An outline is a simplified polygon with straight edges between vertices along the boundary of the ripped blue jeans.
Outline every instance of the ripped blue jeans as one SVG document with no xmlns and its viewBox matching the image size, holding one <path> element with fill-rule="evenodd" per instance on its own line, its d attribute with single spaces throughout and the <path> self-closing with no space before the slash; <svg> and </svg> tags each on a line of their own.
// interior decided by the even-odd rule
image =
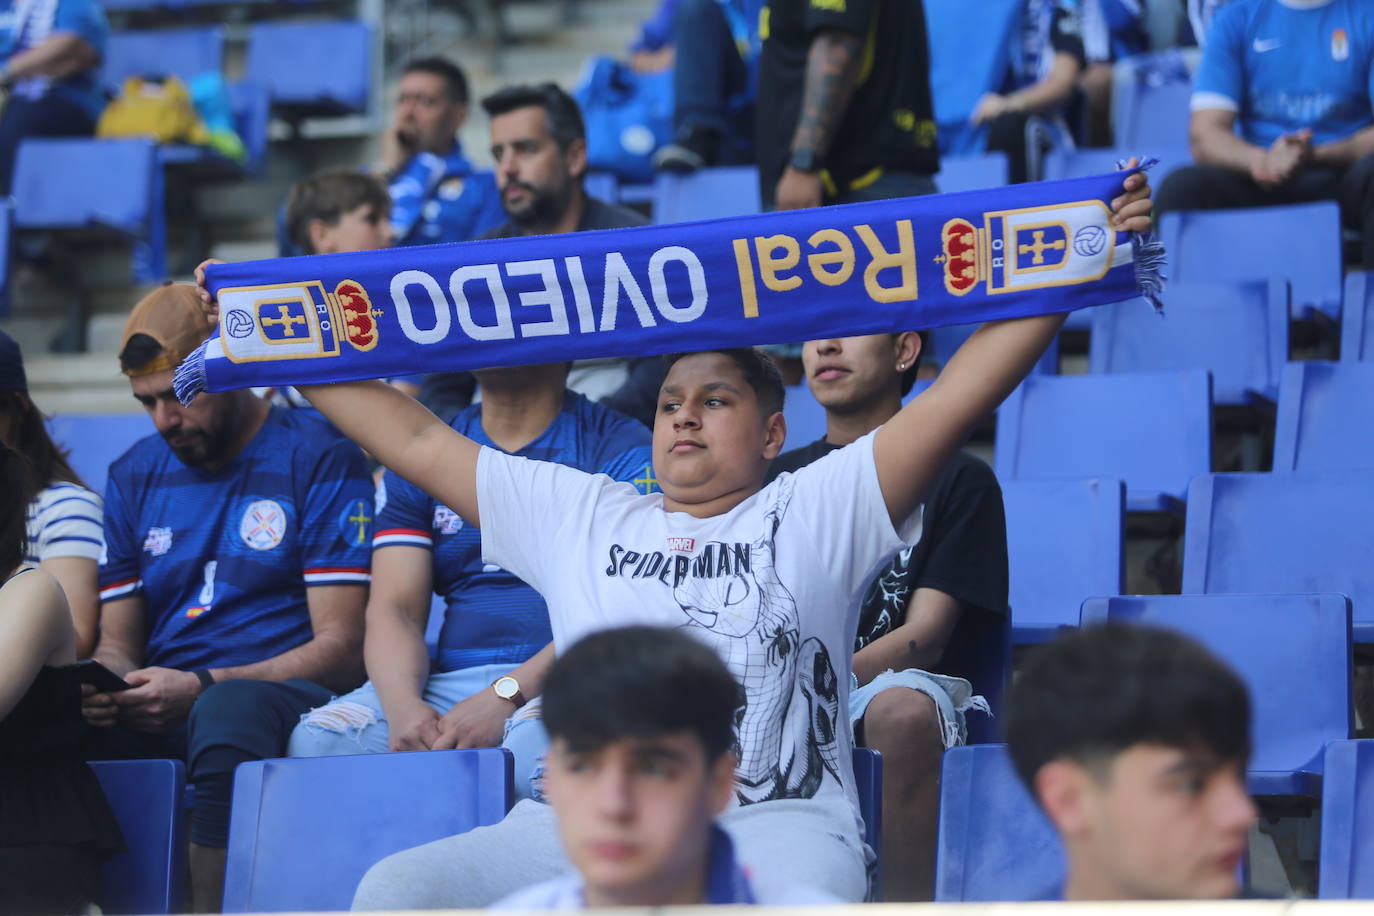
<svg viewBox="0 0 1374 916">
<path fill-rule="evenodd" d="M 360 687 L 304 714 L 292 732 L 288 747 L 288 757 L 329 756 L 387 752 L 389 748 L 389 725 L 378 695 L 370 681 Z M 537 698 L 507 719 L 502 745 L 513 753 L 516 799 L 530 797 L 530 778 L 548 745 Z M 422 697 L 423 701 L 442 715 L 459 702 L 490 687 L 493 682 L 518 666 L 512 664 L 480 666 L 429 675 Z"/>
</svg>

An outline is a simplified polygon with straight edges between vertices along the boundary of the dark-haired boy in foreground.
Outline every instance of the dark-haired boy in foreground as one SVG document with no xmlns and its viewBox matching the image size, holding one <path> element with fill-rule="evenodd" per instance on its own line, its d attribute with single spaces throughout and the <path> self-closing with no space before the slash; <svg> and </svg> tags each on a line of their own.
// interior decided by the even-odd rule
<svg viewBox="0 0 1374 916">
<path fill-rule="evenodd" d="M 576 871 L 514 894 L 493 906 L 498 909 L 579 909 L 584 907 L 719 904 L 791 904 L 839 902 L 825 894 L 794 885 L 770 888 L 754 882 L 736 860 L 732 840 L 713 820 L 730 803 L 735 781 L 733 718 L 745 697 L 717 654 L 681 629 L 630 627 L 597 632 L 579 641 L 553 665 L 545 685 L 544 720 L 551 739 L 543 786 L 555 813 L 563 848 Z"/>
<path fill-rule="evenodd" d="M 1004 731 L 1017 772 L 1062 838 L 1067 864 L 1066 882 L 1051 895 L 1068 901 L 1111 900 L 1220 899 L 1235 897 L 1240 891 L 1237 872 L 1257 813 L 1244 784 L 1250 749 L 1250 701 L 1245 685 L 1235 673 L 1192 639 L 1168 630 L 1110 622 L 1073 632 L 1037 650 L 1017 678 L 1009 698 Z"/>
<path fill-rule="evenodd" d="M 919 506 L 925 492 L 971 428 L 1024 378 L 1061 326 L 1064 316 L 1040 316 L 985 324 L 958 351 L 932 386 L 879 429 L 799 471 L 763 485 L 769 466 L 784 445 L 783 384 L 773 364 L 752 349 L 690 353 L 672 361 L 662 386 L 652 443 L 659 494 L 637 494 L 632 486 L 551 463 L 514 458 L 477 445 L 395 390 L 375 382 L 311 386 L 300 389 L 326 416 L 395 471 L 481 529 L 484 560 L 510 570 L 545 596 L 558 649 L 592 632 L 632 624 L 685 626 L 714 648 L 746 692 L 735 730 L 740 753 L 735 802 L 721 818 L 747 863 L 770 882 L 809 884 L 851 901 L 865 896 L 867 860 L 853 779 L 848 674 L 862 591 L 881 566 L 919 533 Z M 483 906 L 562 870 L 548 806 L 522 801 L 500 823 L 393 855 L 375 865 L 360 885 L 354 908 L 406 909 Z M 1125 192 L 1112 203 L 1117 229 L 1142 232 L 1149 227 L 1149 191 L 1143 173 L 1125 178 Z"/>
</svg>

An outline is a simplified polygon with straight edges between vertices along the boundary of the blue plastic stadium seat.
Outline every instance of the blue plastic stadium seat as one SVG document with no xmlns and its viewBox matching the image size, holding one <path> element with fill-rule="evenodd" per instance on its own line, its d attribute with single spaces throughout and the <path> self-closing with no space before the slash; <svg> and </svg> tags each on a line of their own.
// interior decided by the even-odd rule
<svg viewBox="0 0 1374 916">
<path fill-rule="evenodd" d="M 1276 426 L 1273 470 L 1278 471 L 1315 471 L 1361 469 L 1374 469 L 1374 424 L 1370 423 L 1374 394 L 1374 365 L 1355 363 L 1301 362 L 1287 365 L 1283 370 Z"/>
<path fill-rule="evenodd" d="M 881 846 L 882 828 L 882 796 L 883 762 L 881 754 L 875 750 L 855 746 L 852 756 L 856 790 L 860 811 L 864 824 L 864 840 L 876 854 L 877 859 L 870 873 L 869 899 L 877 899 L 877 890 L 881 885 L 882 850 Z"/>
<path fill-rule="evenodd" d="M 391 853 L 502 820 L 512 803 L 512 759 L 504 748 L 253 761 L 239 765 L 235 774 L 223 908 L 224 913 L 348 910 L 358 883 L 370 866 Z"/>
<path fill-rule="evenodd" d="M 135 240 L 131 269 L 137 283 L 161 282 L 166 276 L 166 250 L 163 182 L 156 144 L 146 139 L 31 139 L 23 141 L 18 148 L 12 185 L 16 230 L 93 230 Z"/>
<path fill-rule="evenodd" d="M 981 613 L 968 612 L 964 615 L 939 664 L 939 672 L 969 680 L 975 694 L 982 695 L 988 702 L 993 716 L 970 710 L 966 716 L 969 744 L 991 743 L 1000 740 L 1000 719 L 1005 691 L 1011 679 L 1011 627 L 1009 619 L 997 618 Z"/>
<path fill-rule="evenodd" d="M 980 325 L 976 324 L 967 324 L 933 328 L 929 330 L 927 348 L 922 354 L 923 361 L 943 366 Z M 1059 341 L 1056 337 L 1033 369 L 1036 373 L 1053 375 L 1059 372 Z"/>
<path fill-rule="evenodd" d="M 11 198 L 2 198 L 0 202 L 0 317 L 8 316 L 11 307 L 10 292 L 10 265 L 11 243 L 14 219 L 13 204 Z"/>
<path fill-rule="evenodd" d="M 1178 147 L 1163 145 L 1158 140 L 1133 148 L 1100 148 L 1073 150 L 1051 150 L 1044 157 L 1043 180 L 1067 179 L 1095 175 L 1118 170 L 1118 163 L 1129 161 L 1131 157 L 1153 157 L 1159 160 L 1151 174 L 1159 181 L 1159 177 L 1178 167 L 1189 163 L 1190 155 L 1186 146 Z"/>
<path fill-rule="evenodd" d="M 1231 283 L 1170 283 L 1165 290 L 1165 310 L 1162 316 L 1141 299 L 1094 308 L 1090 353 L 1090 371 L 1095 374 L 1157 370 L 1206 369 L 1212 373 L 1214 404 L 1243 405 L 1272 401 L 1278 397 L 1279 377 L 1287 360 L 1289 344 L 1289 293 L 1285 280 L 1257 280 Z"/>
<path fill-rule="evenodd" d="M 139 440 L 155 433 L 153 425 L 144 413 L 131 414 L 67 414 L 54 416 L 49 422 L 50 433 L 55 442 L 62 447 L 70 450 L 71 464 L 86 485 L 98 493 L 103 492 L 109 465 Z"/>
<path fill-rule="evenodd" d="M 1237 671 L 1248 687 L 1251 699 L 1253 753 L 1248 765 L 1248 782 L 1252 795 L 1321 797 L 1324 750 L 1329 742 L 1349 738 L 1352 724 L 1351 681 L 1351 612 L 1349 599 L 1339 594 L 1133 596 L 1089 599 L 1082 605 L 1082 625 L 1109 620 L 1147 623 L 1167 627 L 1195 638 Z M 1293 689 L 1295 682 L 1304 685 L 1300 692 Z"/>
<path fill-rule="evenodd" d="M 1341 334 L 1341 360 L 1348 362 L 1374 362 L 1374 288 L 1374 272 L 1355 271 L 1346 275 L 1345 279 Z"/>
<path fill-rule="evenodd" d="M 1077 625 L 1082 601 L 1091 596 L 1120 594 L 1124 578 L 1124 486 L 1120 480 L 1089 479 L 1081 480 L 1003 481 L 1009 560 L 1012 643 L 1020 645 L 1039 643 L 1053 637 L 1060 628 Z"/>
<path fill-rule="evenodd" d="M 1374 475 L 1368 471 L 1214 474 L 1197 477 L 1189 488 L 1183 564 L 1182 593 L 1189 594 L 1294 593 L 1340 593 L 1352 598 L 1354 642 L 1374 644 L 1374 512 Z"/>
<path fill-rule="evenodd" d="M 205 71 L 223 71 L 224 37 L 222 28 L 217 26 L 148 31 L 115 32 L 110 35 L 102 60 L 101 84 L 112 93 L 118 93 L 126 77 L 157 77 L 176 76 L 187 82 Z"/>
<path fill-rule="evenodd" d="M 101 906 L 105 914 L 166 914 L 186 911 L 183 898 L 186 848 L 182 799 L 185 784 L 184 765 L 180 760 L 95 761 L 90 764 L 119 823 L 128 851 L 106 861 L 101 872 Z"/>
<path fill-rule="evenodd" d="M 654 223 L 659 224 L 757 214 L 761 209 L 757 169 L 752 166 L 734 166 L 699 170 L 686 176 L 662 172 L 655 175 L 652 187 L 652 211 Z"/>
<path fill-rule="evenodd" d="M 785 387 L 784 414 L 787 426 L 784 450 L 787 451 L 809 445 L 824 436 L 826 432 L 826 419 L 824 409 L 812 394 L 807 384 L 804 382 L 798 385 Z"/>
<path fill-rule="evenodd" d="M 614 173 L 606 172 L 591 172 L 586 175 L 583 183 L 584 191 L 587 196 L 598 199 L 606 203 L 615 204 L 619 197 L 619 183 L 618 178 Z"/>
<path fill-rule="evenodd" d="M 1062 845 L 1055 830 L 1020 781 L 1003 744 L 950 748 L 943 757 L 934 900 L 940 902 L 1048 900 L 1061 888 L 1066 874 Z"/>
<path fill-rule="evenodd" d="M 1002 481 L 1038 478 L 1107 476 L 1126 481 L 1128 510 L 1144 512 L 1180 512 L 1190 479 L 1211 469 L 1211 386 L 1209 373 L 1199 370 L 1079 376 L 1031 376 L 1007 398 L 999 411 L 996 441 L 996 472 Z"/>
<path fill-rule="evenodd" d="M 986 131 L 969 125 L 969 117 L 984 94 L 998 89 L 1006 77 L 1012 44 L 1018 28 L 1024 3 L 1019 0 L 979 0 L 976 9 L 976 23 L 971 22 L 969 5 L 963 0 L 924 0 L 930 58 L 930 84 L 941 154 L 959 155 L 984 152 Z"/>
<path fill-rule="evenodd" d="M 1319 879 L 1319 897 L 1325 899 L 1374 899 L 1374 869 L 1369 866 L 1374 860 L 1374 740 L 1336 741 L 1327 748 L 1321 824 Z"/>
<path fill-rule="evenodd" d="M 1123 81 L 1115 87 L 1113 116 L 1115 145 L 1139 153 L 1143 150 L 1154 155 L 1155 148 L 1176 149 L 1186 153 L 1189 147 L 1190 103 L 1193 89 L 1191 80 L 1183 79 L 1148 80 L 1139 78 Z M 1128 72 L 1117 66 L 1116 75 Z M 1179 162 L 1184 165 L 1190 159 L 1186 157 Z"/>
<path fill-rule="evenodd" d="M 360 114 L 367 111 L 372 79 L 372 30 L 366 23 L 354 21 L 328 22 L 268 22 L 252 25 L 249 35 L 245 72 L 268 88 L 274 107 L 288 116 L 300 117 Z"/>
<path fill-rule="evenodd" d="M 1009 167 L 1007 155 L 1001 151 L 976 154 L 941 156 L 940 171 L 935 178 L 940 193 L 950 193 L 1002 187 L 1007 184 Z"/>
<path fill-rule="evenodd" d="M 1282 278 L 1291 281 L 1293 317 L 1310 318 L 1314 309 L 1334 319 L 1340 318 L 1342 297 L 1341 226 L 1338 205 L 1330 201 L 1274 207 L 1203 211 L 1181 211 L 1164 214 L 1160 222 L 1162 239 L 1169 254 L 1168 272 L 1172 281 L 1183 282 Z"/>
</svg>

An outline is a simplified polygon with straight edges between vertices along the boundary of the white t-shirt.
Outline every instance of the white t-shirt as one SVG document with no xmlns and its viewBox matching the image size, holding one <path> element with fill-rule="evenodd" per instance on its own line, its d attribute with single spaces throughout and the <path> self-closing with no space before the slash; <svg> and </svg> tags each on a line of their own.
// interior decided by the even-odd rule
<svg viewBox="0 0 1374 916">
<path fill-rule="evenodd" d="M 737 727 L 740 750 L 736 800 L 742 804 L 777 799 L 813 799 L 859 823 L 852 771 L 853 738 L 848 713 L 849 674 L 860 600 L 869 581 L 897 551 L 920 536 L 919 512 L 898 532 L 893 529 L 878 483 L 870 435 L 791 474 L 785 473 L 727 514 L 703 519 L 662 509 L 662 494 L 640 495 L 633 486 L 556 464 L 513 457 L 483 447 L 477 466 L 484 561 L 502 566 L 537 589 L 547 601 L 555 644 L 560 652 L 590 632 L 633 624 L 684 627 L 714 648 L 744 687 L 747 706 Z"/>
<path fill-rule="evenodd" d="M 532 911 L 537 910 L 578 910 L 587 909 L 581 876 L 574 871 L 562 876 L 515 892 L 490 905 L 490 910 Z M 822 891 L 802 886 L 771 886 L 752 880 L 750 884 L 757 905 L 770 906 L 833 905 L 844 903 L 840 898 Z"/>
</svg>

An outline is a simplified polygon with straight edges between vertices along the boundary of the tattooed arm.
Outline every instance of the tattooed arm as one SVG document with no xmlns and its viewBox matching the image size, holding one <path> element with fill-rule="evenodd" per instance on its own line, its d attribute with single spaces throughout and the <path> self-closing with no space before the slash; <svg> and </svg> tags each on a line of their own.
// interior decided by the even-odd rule
<svg viewBox="0 0 1374 916">
<path fill-rule="evenodd" d="M 810 152 L 818 163 L 828 150 L 845 112 L 857 80 L 864 41 L 856 35 L 837 29 L 822 29 L 815 33 L 810 44 L 803 92 L 801 113 L 790 148 L 792 152 Z M 788 164 L 776 188 L 776 206 L 781 210 L 818 206 L 822 203 L 823 191 L 818 169 L 801 171 Z"/>
</svg>

